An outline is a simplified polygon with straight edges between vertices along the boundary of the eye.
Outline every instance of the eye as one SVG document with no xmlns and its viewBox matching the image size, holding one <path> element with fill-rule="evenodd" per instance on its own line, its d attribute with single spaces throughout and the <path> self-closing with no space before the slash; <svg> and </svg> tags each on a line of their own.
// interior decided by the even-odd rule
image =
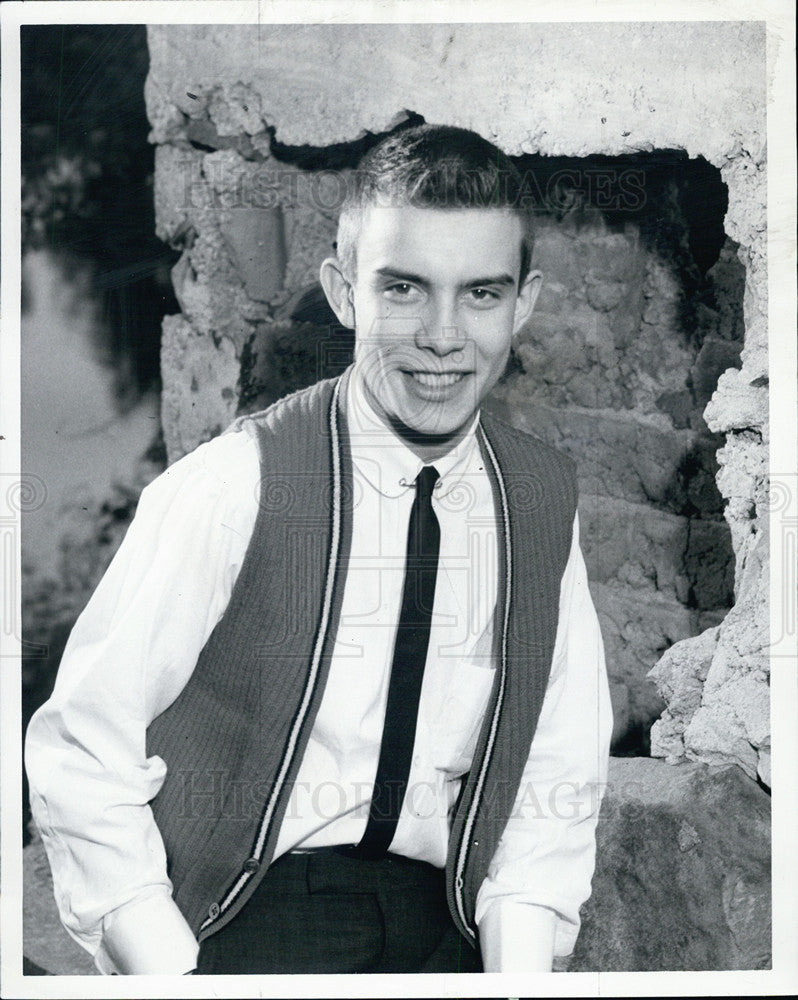
<svg viewBox="0 0 798 1000">
<path fill-rule="evenodd" d="M 394 282 L 384 288 L 383 293 L 385 297 L 394 302 L 406 302 L 415 301 L 420 297 L 421 293 L 417 286 L 409 282 Z"/>
<path fill-rule="evenodd" d="M 500 299 L 500 294 L 494 290 L 483 286 L 476 286 L 468 290 L 468 296 L 471 304 L 480 307 L 489 307 L 497 303 Z"/>
</svg>

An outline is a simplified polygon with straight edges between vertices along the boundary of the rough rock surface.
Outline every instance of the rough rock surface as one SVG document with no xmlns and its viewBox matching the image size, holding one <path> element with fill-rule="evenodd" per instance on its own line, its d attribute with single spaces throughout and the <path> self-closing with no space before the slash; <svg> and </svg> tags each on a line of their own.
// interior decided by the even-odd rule
<svg viewBox="0 0 798 1000">
<path fill-rule="evenodd" d="M 179 315 L 164 318 L 161 363 L 163 386 L 161 415 L 168 455 L 175 457 L 192 451 L 197 445 L 221 432 L 234 419 L 238 397 L 237 389 L 240 365 L 230 338 L 211 339 L 202 337 Z"/>
<path fill-rule="evenodd" d="M 612 759 L 608 789 L 597 830 L 597 864 L 592 895 L 582 910 L 582 928 L 573 956 L 564 964 L 568 971 L 637 971 L 765 969 L 770 967 L 771 945 L 770 880 L 770 798 L 734 765 L 720 767 L 683 763 L 673 767 L 657 759 Z"/>
<path fill-rule="evenodd" d="M 319 146 L 355 140 L 366 129 L 377 132 L 391 128 L 400 109 L 411 108 L 430 121 L 455 123 L 497 137 L 510 154 L 538 150 L 554 155 L 578 155 L 634 149 L 682 147 L 721 166 L 736 146 L 762 154 L 765 77 L 761 57 L 765 40 L 763 26 L 753 23 L 623 23 L 589 24 L 589 30 L 573 24 L 261 25 L 256 29 L 238 26 L 150 26 L 151 71 L 146 93 L 159 142 L 168 136 L 177 112 L 199 116 L 203 95 L 212 89 L 219 94 L 213 114 L 220 133 L 257 135 L 265 123 L 277 126 L 279 139 L 286 144 Z M 561 85 L 563 58 L 568 60 L 568 86 Z M 381 67 L 381 86 L 374 86 L 374 65 Z"/>
<path fill-rule="evenodd" d="M 724 372 L 703 414 L 711 431 L 726 433 L 726 443 L 718 454 L 718 488 L 726 501 L 724 515 L 729 525 L 735 558 L 735 605 L 712 637 L 685 640 L 685 648 L 674 647 L 651 673 L 669 707 L 652 731 L 652 753 L 672 761 L 685 758 L 713 763 L 732 761 L 770 786 L 770 762 L 769 621 L 769 514 L 777 498 L 769 486 L 768 444 L 769 434 L 767 347 L 767 290 L 764 165 L 743 152 L 722 171 L 729 187 L 730 204 L 725 229 L 744 244 L 739 255 L 748 268 L 744 301 L 745 339 L 741 369 Z M 794 515 L 794 497 L 783 513 L 783 525 Z M 697 678 L 703 677 L 699 699 Z"/>
<path fill-rule="evenodd" d="M 695 638 L 687 639 L 670 648 L 650 674 L 667 702 L 667 710 L 651 729 L 652 752 L 672 762 L 684 758 L 715 763 L 734 761 L 750 776 L 770 785 L 770 700 L 768 683 L 769 609 L 768 595 L 767 521 L 763 520 L 753 548 L 747 553 L 737 601 L 720 626 Z"/>
<path fill-rule="evenodd" d="M 519 427 L 546 440 L 572 457 L 577 464 L 582 493 L 652 504 L 672 513 L 684 513 L 692 499 L 706 493 L 709 504 L 708 514 L 720 510 L 721 502 L 713 486 L 714 449 L 703 449 L 700 436 L 690 430 L 676 430 L 662 418 L 641 419 L 636 413 L 573 408 L 556 408 L 530 401 L 526 395 L 524 383 L 518 378 L 500 390 L 489 404 L 493 410 Z M 689 482 L 682 479 L 679 471 L 691 458 L 694 471 Z"/>
<path fill-rule="evenodd" d="M 654 684 L 647 676 L 649 665 L 657 660 L 672 644 L 694 635 L 711 620 L 711 612 L 702 613 L 686 607 L 676 600 L 656 593 L 642 582 L 633 585 L 591 583 L 590 587 L 600 622 L 608 668 L 613 705 L 615 739 L 623 743 L 634 737 L 641 726 L 647 728 L 662 712 L 665 705 Z"/>
<path fill-rule="evenodd" d="M 53 888 L 49 865 L 41 840 L 31 824 L 33 836 L 31 842 L 23 851 L 23 953 L 26 958 L 48 973 L 58 975 L 99 975 L 90 955 L 74 941 L 63 927 L 59 919 L 53 895 Z"/>
</svg>

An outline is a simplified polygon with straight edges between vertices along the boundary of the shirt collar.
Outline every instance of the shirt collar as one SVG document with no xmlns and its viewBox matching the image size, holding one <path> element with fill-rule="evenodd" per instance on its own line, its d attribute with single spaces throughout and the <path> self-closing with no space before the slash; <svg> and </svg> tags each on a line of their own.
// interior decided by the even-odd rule
<svg viewBox="0 0 798 1000">
<path fill-rule="evenodd" d="M 453 490 L 465 475 L 477 446 L 476 435 L 479 413 L 475 415 L 467 432 L 450 451 L 429 463 L 424 463 L 391 428 L 380 419 L 367 397 L 359 367 L 356 363 L 350 376 L 347 400 L 347 416 L 353 465 L 359 474 L 375 489 L 386 497 L 398 497 L 413 489 L 415 480 L 424 464 L 433 464 L 440 475 L 434 491 L 435 497 L 443 497 Z"/>
</svg>

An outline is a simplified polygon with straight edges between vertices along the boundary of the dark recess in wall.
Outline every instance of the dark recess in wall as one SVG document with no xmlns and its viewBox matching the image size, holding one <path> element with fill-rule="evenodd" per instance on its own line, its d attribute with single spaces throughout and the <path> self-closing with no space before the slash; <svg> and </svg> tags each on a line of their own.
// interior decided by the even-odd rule
<svg viewBox="0 0 798 1000">
<path fill-rule="evenodd" d="M 652 248 L 668 238 L 667 225 L 656 209 L 664 197 L 676 197 L 686 220 L 689 236 L 689 254 L 701 277 L 716 263 L 726 237 L 723 221 L 728 205 L 728 193 L 719 170 L 702 157 L 691 159 L 684 150 L 667 149 L 614 156 L 592 155 L 585 157 L 548 156 L 533 154 L 511 157 L 527 183 L 524 190 L 533 211 L 560 216 L 578 207 L 599 209 L 610 227 L 621 227 L 633 217 L 641 222 L 642 233 Z M 275 129 L 271 129 L 271 153 L 278 160 L 308 171 L 353 169 L 363 155 L 388 133 L 367 133 L 355 140 L 323 147 L 285 145 L 278 140 Z M 403 119 L 391 132 L 425 123 L 424 117 L 408 109 L 403 114 Z"/>
</svg>

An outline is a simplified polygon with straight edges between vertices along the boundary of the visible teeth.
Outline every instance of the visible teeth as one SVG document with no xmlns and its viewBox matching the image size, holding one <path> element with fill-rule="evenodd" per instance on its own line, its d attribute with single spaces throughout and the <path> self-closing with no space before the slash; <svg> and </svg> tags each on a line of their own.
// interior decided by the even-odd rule
<svg viewBox="0 0 798 1000">
<path fill-rule="evenodd" d="M 445 387 L 453 384 L 463 378 L 463 373 L 440 373 L 412 372 L 413 378 L 425 386 L 432 387 Z"/>
</svg>

